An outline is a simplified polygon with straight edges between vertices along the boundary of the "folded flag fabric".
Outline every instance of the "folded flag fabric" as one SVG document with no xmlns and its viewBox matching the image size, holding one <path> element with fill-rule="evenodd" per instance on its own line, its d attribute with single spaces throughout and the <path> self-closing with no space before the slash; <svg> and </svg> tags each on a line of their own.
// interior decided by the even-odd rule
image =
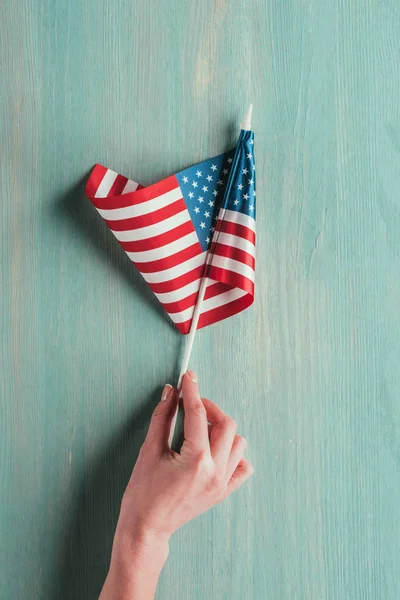
<svg viewBox="0 0 400 600">
<path fill-rule="evenodd" d="M 207 287 L 198 324 L 198 329 L 238 313 L 251 305 L 254 297 L 256 192 L 255 188 L 254 135 L 252 131 L 241 131 L 242 151 L 238 153 L 235 149 L 193 166 L 152 185 L 145 187 L 99 164 L 93 170 L 86 186 L 86 194 L 161 303 L 180 332 L 184 334 L 189 332 L 198 293 L 207 260 Z"/>
</svg>

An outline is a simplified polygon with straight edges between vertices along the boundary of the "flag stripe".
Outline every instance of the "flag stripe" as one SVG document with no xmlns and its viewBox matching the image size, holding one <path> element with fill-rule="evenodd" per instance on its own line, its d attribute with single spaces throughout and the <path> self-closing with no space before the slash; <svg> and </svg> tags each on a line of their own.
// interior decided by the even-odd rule
<svg viewBox="0 0 400 600">
<path fill-rule="evenodd" d="M 188 220 L 172 229 L 166 231 L 166 232 L 152 237 L 134 241 L 123 241 L 119 240 L 125 251 L 130 252 L 142 252 L 156 248 L 164 247 L 181 237 L 185 236 L 194 231 L 194 228 L 191 220 Z M 119 233 L 127 233 L 125 232 L 114 232 L 117 238 Z M 143 232 L 143 228 L 139 231 Z"/>
<path fill-rule="evenodd" d="M 219 232 L 216 238 L 217 245 L 225 245 L 237 248 L 249 254 L 253 257 L 255 256 L 255 245 L 247 239 L 233 234 Z"/>
<path fill-rule="evenodd" d="M 235 288 L 237 289 L 231 289 L 215 296 L 209 298 L 203 301 L 201 313 L 202 314 L 209 311 L 224 305 L 247 294 L 243 290 Z M 185 322 L 191 319 L 194 311 L 194 306 L 192 306 L 176 314 L 174 313 L 170 314 L 172 320 L 176 323 L 180 323 Z"/>
<path fill-rule="evenodd" d="M 194 291 L 188 295 L 182 296 L 182 298 L 176 298 L 171 302 L 162 301 L 165 310 L 169 313 L 177 313 L 183 311 L 196 304 L 196 302 L 201 280 L 200 279 L 185 287 L 185 289 L 189 289 L 192 284 Z M 224 284 L 217 282 L 210 282 L 207 287 L 204 299 L 211 298 L 229 290 L 231 288 Z M 160 295 L 156 296 L 160 299 Z M 170 297 L 173 297 L 172 293 Z"/>
<path fill-rule="evenodd" d="M 221 221 L 217 221 L 217 226 L 216 231 L 234 235 L 242 238 L 247 240 L 255 246 L 256 240 L 256 234 L 252 230 L 245 226 L 238 224 L 230 222 Z"/>
<path fill-rule="evenodd" d="M 198 238 L 196 233 L 194 230 L 187 235 L 179 238 L 167 245 L 159 247 L 155 247 L 151 250 L 140 252 L 133 252 L 127 251 L 129 258 L 136 263 L 151 262 L 158 262 L 163 259 L 165 265 L 167 263 L 166 259 L 179 252 L 185 252 L 190 247 L 194 245 L 199 246 Z"/>
<path fill-rule="evenodd" d="M 245 295 L 237 299 L 222 306 L 214 308 L 214 309 L 201 314 L 199 319 L 198 328 L 202 328 L 239 313 L 249 307 L 253 302 L 254 298 L 252 294 L 245 294 Z M 187 331 L 189 330 L 188 325 L 186 325 Z"/>
<path fill-rule="evenodd" d="M 203 266 L 205 259 L 205 252 L 202 252 L 186 260 L 167 269 L 157 272 L 143 272 L 143 276 L 148 283 L 162 283 L 186 274 L 196 267 Z M 140 270 L 140 265 L 137 265 Z"/>
<path fill-rule="evenodd" d="M 151 288 L 156 295 L 175 291 L 180 290 L 189 284 L 196 281 L 199 288 L 199 281 L 201 277 L 204 270 L 204 257 L 202 263 L 189 270 L 181 275 L 174 277 L 169 280 L 157 282 L 148 282 Z"/>
<path fill-rule="evenodd" d="M 240 212 L 233 211 L 229 210 L 225 210 L 223 216 L 223 221 L 233 223 L 247 227 L 255 233 L 256 229 L 255 228 L 255 220 L 251 217 Z"/>
<path fill-rule="evenodd" d="M 133 197 L 126 194 L 117 195 L 112 197 L 107 197 L 107 193 L 103 194 L 98 191 L 93 196 L 89 196 L 97 209 L 106 210 L 128 208 L 134 204 L 134 206 L 150 201 L 159 197 L 179 187 L 177 180 L 175 176 L 172 176 L 160 182 L 148 187 L 143 187 L 139 186 Z M 108 170 L 104 177 L 108 177 Z M 100 189 L 102 189 L 102 182 L 100 185 Z"/>
<path fill-rule="evenodd" d="M 108 194 L 114 182 L 118 175 L 117 173 L 113 171 L 108 169 L 105 173 L 98 187 L 94 197 L 106 197 Z"/>
<path fill-rule="evenodd" d="M 110 197 L 120 194 L 121 194 L 126 185 L 128 178 L 121 175 L 117 175 L 107 195 Z"/>
<path fill-rule="evenodd" d="M 137 190 L 139 186 L 139 184 L 133 181 L 128 179 L 128 180 L 122 192 L 122 194 L 126 194 Z"/>
<path fill-rule="evenodd" d="M 236 260 L 223 257 L 225 256 L 212 255 L 212 266 L 219 268 L 228 270 L 248 278 L 254 283 L 254 271 L 251 267 Z M 216 279 L 215 276 L 211 278 Z"/>
<path fill-rule="evenodd" d="M 202 273 L 202 267 L 199 271 L 198 269 L 190 272 L 192 273 L 196 272 L 196 278 L 184 285 L 182 285 L 170 291 L 162 293 L 155 293 L 160 302 L 164 305 L 169 304 L 183 300 L 190 296 L 194 293 L 198 291 L 199 287 L 199 281 L 201 277 Z M 151 287 L 154 289 L 154 286 Z"/>
<path fill-rule="evenodd" d="M 212 264 L 208 273 L 209 277 L 210 277 L 233 287 L 237 287 L 245 291 L 250 294 L 254 295 L 254 281 L 244 276 L 230 270 L 218 267 Z"/>
<path fill-rule="evenodd" d="M 138 217 L 142 215 L 151 214 L 160 209 L 167 207 L 173 202 L 182 198 L 182 194 L 179 187 L 175 187 L 175 188 L 161 195 L 154 198 L 138 204 L 131 204 L 127 206 L 113 209 L 102 209 L 97 207 L 97 210 L 104 219 L 112 221 L 129 219 L 133 217 Z M 128 195 L 123 195 L 122 198 L 128 198 Z M 135 192 L 135 194 L 139 194 L 141 192 Z"/>
<path fill-rule="evenodd" d="M 253 256 L 242 250 L 234 246 L 230 246 L 218 243 L 213 249 L 213 263 L 215 255 L 224 257 L 230 259 L 232 259 L 236 262 L 240 262 L 249 267 L 254 271 L 255 265 L 255 260 Z"/>
<path fill-rule="evenodd" d="M 137 241 L 155 237 L 172 229 L 190 220 L 190 216 L 183 201 L 178 201 L 157 212 L 153 219 L 150 215 L 131 219 L 124 221 L 126 227 L 121 227 L 119 222 L 106 221 L 109 226 L 119 241 Z"/>
</svg>

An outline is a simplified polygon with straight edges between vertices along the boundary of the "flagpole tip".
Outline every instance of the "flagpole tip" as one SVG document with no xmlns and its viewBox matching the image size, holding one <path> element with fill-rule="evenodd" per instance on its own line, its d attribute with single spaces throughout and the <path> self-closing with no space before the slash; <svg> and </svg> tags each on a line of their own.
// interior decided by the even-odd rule
<svg viewBox="0 0 400 600">
<path fill-rule="evenodd" d="M 249 108 L 245 116 L 245 117 L 240 126 L 242 130 L 245 130 L 250 131 L 251 129 L 251 120 L 252 114 L 253 104 L 250 104 Z"/>
</svg>

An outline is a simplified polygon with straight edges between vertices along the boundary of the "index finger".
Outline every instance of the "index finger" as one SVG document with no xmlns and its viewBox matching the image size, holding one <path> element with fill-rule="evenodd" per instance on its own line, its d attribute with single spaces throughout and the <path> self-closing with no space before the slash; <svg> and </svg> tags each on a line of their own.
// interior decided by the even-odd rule
<svg viewBox="0 0 400 600">
<path fill-rule="evenodd" d="M 196 375 L 193 371 L 189 371 L 184 376 L 182 382 L 182 392 L 184 412 L 184 432 L 185 442 L 188 442 L 190 446 L 197 450 L 209 450 L 208 426 L 206 410 L 201 399 Z"/>
</svg>

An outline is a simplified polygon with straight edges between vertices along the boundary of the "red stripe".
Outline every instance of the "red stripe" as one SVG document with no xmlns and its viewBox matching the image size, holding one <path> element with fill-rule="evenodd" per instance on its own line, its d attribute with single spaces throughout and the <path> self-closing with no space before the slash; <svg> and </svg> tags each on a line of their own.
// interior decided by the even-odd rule
<svg viewBox="0 0 400 600">
<path fill-rule="evenodd" d="M 121 194 L 128 180 L 128 178 L 124 176 L 118 174 L 107 195 L 107 197 L 112 197 L 116 195 Z"/>
<path fill-rule="evenodd" d="M 165 282 L 155 283 L 150 283 L 149 285 L 153 292 L 158 293 L 166 293 L 174 291 L 189 284 L 198 279 L 201 278 L 204 269 L 204 265 L 200 265 L 200 266 L 174 279 Z"/>
<path fill-rule="evenodd" d="M 157 247 L 161 247 L 171 243 L 178 239 L 195 231 L 192 221 L 188 219 L 188 221 L 162 234 L 142 240 L 125 242 L 120 242 L 122 247 L 124 248 L 126 252 L 139 252 L 151 250 Z"/>
<path fill-rule="evenodd" d="M 213 279 L 222 283 L 228 284 L 229 286 L 238 288 L 243 290 L 252 295 L 254 295 L 254 284 L 251 280 L 244 276 L 229 270 L 218 267 L 211 265 L 209 272 L 209 277 Z"/>
<path fill-rule="evenodd" d="M 176 314 L 195 306 L 198 294 L 198 291 L 197 291 L 182 299 L 175 302 L 166 303 L 162 303 L 165 310 L 170 314 Z M 208 299 L 227 291 L 232 288 L 224 284 L 219 283 L 215 283 L 208 286 L 206 290 L 205 297 L 204 299 Z M 200 288 L 200 281 L 199 286 Z"/>
<path fill-rule="evenodd" d="M 96 164 L 90 176 L 85 188 L 85 193 L 89 199 L 93 198 L 98 188 L 108 169 L 100 164 Z"/>
<path fill-rule="evenodd" d="M 250 293 L 246 295 L 220 307 L 214 308 L 200 315 L 198 328 L 201 328 L 232 316 L 246 309 L 252 304 L 254 299 Z"/>
<path fill-rule="evenodd" d="M 183 199 L 180 199 L 164 207 L 141 216 L 128 218 L 129 219 L 115 220 L 104 219 L 112 231 L 124 231 L 137 229 L 155 224 L 186 210 L 186 205 Z M 188 213 L 188 219 L 190 218 Z"/>
<path fill-rule="evenodd" d="M 106 198 L 95 198 L 94 195 L 88 195 L 93 204 L 100 209 L 104 209 L 123 208 L 153 199 L 179 187 L 178 181 L 174 175 L 152 185 L 124 194 Z"/>
<path fill-rule="evenodd" d="M 208 286 L 205 293 L 204 300 L 214 297 L 227 291 L 231 289 L 231 286 L 227 285 L 223 283 L 218 282 Z"/>
<path fill-rule="evenodd" d="M 243 225 L 238 224 L 231 222 L 223 220 L 218 220 L 216 225 L 217 230 L 222 232 L 231 234 L 236 235 L 243 238 L 247 240 L 255 245 L 256 239 L 256 234 L 249 228 Z"/>
<path fill-rule="evenodd" d="M 250 293 L 244 296 L 220 307 L 214 308 L 200 315 L 198 326 L 199 329 L 235 315 L 249 307 L 253 302 L 253 297 Z M 182 334 L 186 334 L 190 332 L 191 319 L 183 323 L 176 323 L 175 325 Z"/>
<path fill-rule="evenodd" d="M 133 261 L 136 266 L 141 273 L 149 273 L 160 272 L 178 265 L 202 253 L 203 251 L 199 242 L 196 243 L 170 256 L 153 261 L 147 262 L 139 262 Z"/>
<path fill-rule="evenodd" d="M 248 266 L 254 270 L 255 266 L 255 260 L 253 256 L 245 251 L 234 246 L 230 246 L 223 244 L 217 243 L 213 249 L 213 254 L 214 254 L 232 259 L 242 263 Z M 228 264 L 226 268 L 229 268 Z"/>
</svg>

